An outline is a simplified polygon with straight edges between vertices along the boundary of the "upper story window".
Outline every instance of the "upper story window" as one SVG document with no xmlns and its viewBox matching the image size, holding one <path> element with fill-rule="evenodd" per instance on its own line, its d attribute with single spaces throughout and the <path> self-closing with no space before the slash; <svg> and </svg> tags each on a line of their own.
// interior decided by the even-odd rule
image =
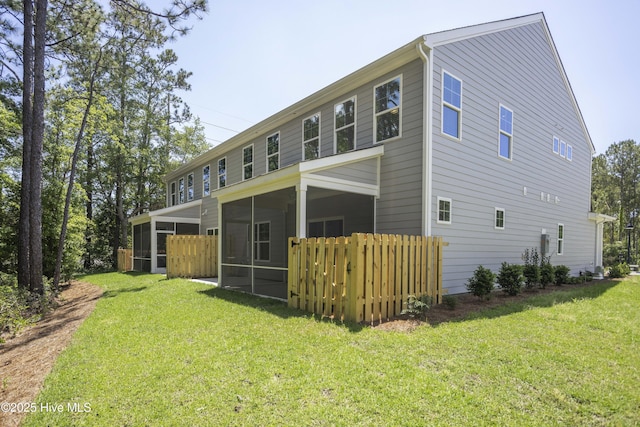
<svg viewBox="0 0 640 427">
<path fill-rule="evenodd" d="M 280 162 L 279 159 L 279 149 L 280 145 L 279 143 L 280 137 L 280 133 L 278 132 L 268 137 L 266 143 L 267 159 L 267 171 L 269 172 L 274 171 L 279 169 Z"/>
<path fill-rule="evenodd" d="M 226 186 L 226 178 L 227 174 L 226 161 L 226 157 L 218 160 L 218 188 L 222 188 Z"/>
<path fill-rule="evenodd" d="M 303 120 L 303 160 L 311 160 L 319 158 L 320 148 L 320 112 L 310 117 Z"/>
<path fill-rule="evenodd" d="M 374 89 L 375 128 L 376 142 L 378 142 L 397 137 L 400 135 L 400 120 L 401 98 L 401 77 L 399 76 L 375 88 Z"/>
<path fill-rule="evenodd" d="M 553 136 L 553 152 L 570 161 L 572 161 L 573 157 L 573 147 L 569 144 L 555 136 Z"/>
<path fill-rule="evenodd" d="M 187 176 L 187 200 L 191 202 L 194 198 L 194 175 L 195 174 L 191 173 Z"/>
<path fill-rule="evenodd" d="M 210 165 L 207 165 L 203 167 L 203 197 L 205 196 L 209 196 L 210 194 Z"/>
<path fill-rule="evenodd" d="M 566 156 L 567 160 L 572 161 L 572 146 L 568 144 L 567 145 L 567 149 Z"/>
<path fill-rule="evenodd" d="M 243 148 L 243 180 L 249 179 L 253 177 L 253 144 Z"/>
<path fill-rule="evenodd" d="M 498 153 L 500 157 L 511 160 L 512 159 L 513 139 L 513 112 L 505 106 L 500 105 L 499 110 L 500 115 L 499 120 L 499 148 Z"/>
<path fill-rule="evenodd" d="M 170 206 L 172 206 L 176 205 L 177 200 L 176 196 L 176 183 L 175 181 L 170 184 Z"/>
<path fill-rule="evenodd" d="M 438 197 L 438 213 L 437 222 L 445 224 L 451 224 L 451 208 L 452 200 L 448 198 L 444 198 Z"/>
<path fill-rule="evenodd" d="M 181 204 L 185 202 L 185 193 L 184 182 L 184 178 L 180 178 L 178 182 L 179 199 L 179 203 Z"/>
<path fill-rule="evenodd" d="M 553 139 L 553 151 L 555 154 L 559 154 L 560 148 L 560 142 L 559 138 L 554 136 Z"/>
<path fill-rule="evenodd" d="M 447 72 L 443 71 L 442 96 L 442 133 L 457 139 L 461 139 L 461 113 L 462 81 Z"/>
<path fill-rule="evenodd" d="M 356 116 L 355 112 L 356 106 L 356 98 L 354 97 L 339 104 L 335 104 L 335 153 L 342 153 L 356 149 L 355 148 L 355 120 Z"/>
</svg>

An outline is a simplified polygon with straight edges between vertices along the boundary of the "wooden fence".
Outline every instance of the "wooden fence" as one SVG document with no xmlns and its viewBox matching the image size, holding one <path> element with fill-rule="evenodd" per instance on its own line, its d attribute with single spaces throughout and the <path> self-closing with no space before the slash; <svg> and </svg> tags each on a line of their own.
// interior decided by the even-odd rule
<svg viewBox="0 0 640 427">
<path fill-rule="evenodd" d="M 361 322 L 384 321 L 401 314 L 409 295 L 421 296 L 426 295 L 431 296 L 435 304 L 440 303 L 442 298 L 442 271 L 443 247 L 448 245 L 441 237 L 407 236 L 370 234 L 354 234 L 348 237 L 328 238 L 289 238 L 288 281 L 288 302 L 290 306 L 331 318 Z"/>
<path fill-rule="evenodd" d="M 132 249 L 119 248 L 117 255 L 117 267 L 119 272 L 127 272 L 133 270 L 132 261 Z"/>
<path fill-rule="evenodd" d="M 181 277 L 195 278 L 202 277 L 218 277 L 218 262 L 217 258 L 218 250 L 218 237 L 207 235 L 172 235 L 167 237 L 166 272 L 168 278 Z"/>
</svg>

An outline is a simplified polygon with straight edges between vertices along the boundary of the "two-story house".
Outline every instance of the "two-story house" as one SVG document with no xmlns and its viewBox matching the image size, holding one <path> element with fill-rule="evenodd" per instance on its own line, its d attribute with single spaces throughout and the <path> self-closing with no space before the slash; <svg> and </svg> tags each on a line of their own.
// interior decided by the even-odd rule
<svg viewBox="0 0 640 427">
<path fill-rule="evenodd" d="M 601 233 L 603 217 L 590 212 L 591 163 L 594 147 L 542 13 L 425 35 L 313 94 L 217 146 L 167 175 L 167 207 L 132 219 L 135 269 L 162 273 L 166 261 L 164 247 L 167 234 L 219 234 L 219 284 L 262 295 L 286 298 L 287 238 L 348 235 L 354 232 L 365 232 L 443 236 L 449 244 L 444 261 L 443 283 L 449 293 L 466 292 L 465 283 L 479 264 L 497 271 L 502 261 L 519 262 L 525 248 L 540 248 L 543 241 L 553 264 L 567 264 L 575 274 L 601 265 Z"/>
</svg>

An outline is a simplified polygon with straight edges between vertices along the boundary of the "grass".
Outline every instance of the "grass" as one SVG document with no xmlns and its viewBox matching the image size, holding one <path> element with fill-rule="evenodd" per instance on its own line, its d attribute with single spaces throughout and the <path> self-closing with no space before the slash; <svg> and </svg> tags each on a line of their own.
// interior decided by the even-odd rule
<svg viewBox="0 0 640 427">
<path fill-rule="evenodd" d="M 105 288 L 105 295 L 76 334 L 71 346 L 61 355 L 36 404 L 63 404 L 66 410 L 59 412 L 41 410 L 27 416 L 24 426 L 60 425 L 153 426 L 264 425 L 519 425 L 640 425 L 640 277 L 542 296 L 521 303 L 475 314 L 472 319 L 421 327 L 410 333 L 383 331 L 357 325 L 321 321 L 308 314 L 286 308 L 282 303 L 221 290 L 182 280 L 164 280 L 162 276 L 111 273 L 83 278 Z M 76 404 L 89 412 L 69 411 L 68 404 Z"/>
</svg>

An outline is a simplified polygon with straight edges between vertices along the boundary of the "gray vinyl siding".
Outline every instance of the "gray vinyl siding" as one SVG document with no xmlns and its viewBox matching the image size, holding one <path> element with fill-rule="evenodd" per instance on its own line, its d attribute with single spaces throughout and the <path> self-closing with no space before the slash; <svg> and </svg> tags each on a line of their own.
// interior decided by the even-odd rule
<svg viewBox="0 0 640 427">
<path fill-rule="evenodd" d="M 202 213 L 201 220 L 201 225 L 200 229 L 202 234 L 204 234 L 208 228 L 214 228 L 219 227 L 218 222 L 218 203 L 217 198 L 209 197 L 205 197 L 202 201 L 201 207 L 200 209 Z"/>
<path fill-rule="evenodd" d="M 325 170 L 314 172 L 314 175 L 326 176 L 360 183 L 376 185 L 378 181 L 377 177 L 378 163 L 378 159 L 370 159 L 364 161 Z"/>
<path fill-rule="evenodd" d="M 464 284 L 479 264 L 497 271 L 502 261 L 521 263 L 520 257 L 526 248 L 539 248 L 541 232 L 544 228 L 551 238 L 551 263 L 571 266 L 574 274 L 589 268 L 595 249 L 595 225 L 588 220 L 590 193 L 590 171 L 591 151 L 541 25 L 535 24 L 437 47 L 434 54 L 433 117 L 433 234 L 442 236 L 451 244 L 446 249 L 444 272 L 445 286 L 453 293 L 466 291 Z M 462 80 L 462 141 L 456 141 L 441 135 L 441 86 L 442 68 Z M 513 152 L 511 162 L 498 157 L 499 111 L 500 103 L 513 111 Z M 452 223 L 448 225 L 437 223 L 438 196 L 452 199 Z M 564 159 L 552 152 L 552 139 L 554 135 L 573 146 L 573 162 Z M 565 225 L 564 255 L 555 254 L 558 222 Z M 495 207 L 505 209 L 505 230 L 494 229 Z"/>
<path fill-rule="evenodd" d="M 422 234 L 423 166 L 423 74 L 424 69 L 422 61 L 415 60 L 402 68 L 402 122 L 401 126 L 402 132 L 401 138 L 384 142 L 384 155 L 381 159 L 380 184 L 380 197 L 376 204 L 376 232 L 381 233 L 404 234 Z M 381 78 L 380 83 L 400 73 L 391 73 L 385 78 Z M 369 115 L 371 131 L 373 131 L 373 111 Z M 373 103 L 371 92 L 369 105 Z"/>
</svg>

